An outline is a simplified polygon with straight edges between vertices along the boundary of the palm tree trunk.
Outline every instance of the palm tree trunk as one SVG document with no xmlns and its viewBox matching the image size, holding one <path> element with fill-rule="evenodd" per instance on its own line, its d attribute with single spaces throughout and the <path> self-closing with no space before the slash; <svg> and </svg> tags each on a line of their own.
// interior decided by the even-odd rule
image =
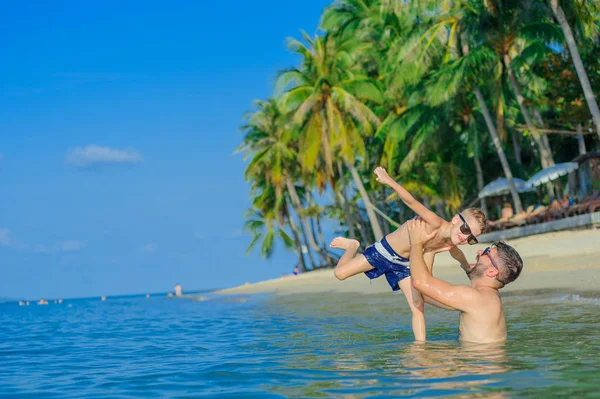
<svg viewBox="0 0 600 399">
<path fill-rule="evenodd" d="M 385 187 L 381 184 L 380 191 L 381 198 L 379 202 L 379 206 L 382 211 L 387 214 L 387 205 L 385 202 Z M 391 229 L 390 224 L 387 220 L 383 219 L 383 221 L 380 220 L 381 224 L 385 235 L 387 236 L 390 232 Z"/>
<path fill-rule="evenodd" d="M 349 238 L 356 239 L 355 229 L 356 225 L 353 215 L 351 212 L 350 206 L 346 197 L 345 188 L 342 195 L 341 191 L 337 193 L 337 203 L 341 202 L 341 208 L 343 209 L 344 215 L 346 219 L 346 224 L 348 231 Z"/>
<path fill-rule="evenodd" d="M 446 207 L 444 201 L 441 199 L 436 199 L 435 202 L 435 208 L 437 213 L 442 219 L 447 220 L 448 220 L 448 215 L 446 211 Z"/>
<path fill-rule="evenodd" d="M 499 157 L 505 176 L 509 183 L 510 192 L 513 200 L 516 212 L 519 213 L 523 211 L 523 207 L 514 182 L 512 173 L 505 153 L 502 147 L 497 131 L 495 127 L 490 113 L 483 96 L 478 86 L 474 85 L 473 89 L 481 109 L 490 135 Z M 467 55 L 469 52 L 468 44 L 463 32 L 461 35 L 462 46 L 460 48 L 463 55 Z"/>
<path fill-rule="evenodd" d="M 578 134 L 580 135 L 577 135 L 578 146 L 579 154 L 582 155 L 586 154 L 586 149 L 585 142 L 583 134 Z M 583 126 L 579 122 L 577 126 L 577 131 L 581 133 L 583 132 Z"/>
<path fill-rule="evenodd" d="M 474 164 L 475 164 L 477 183 L 479 193 L 482 189 L 483 191 L 484 183 L 483 174 L 481 165 L 479 157 L 476 153 L 474 159 Z M 481 207 L 483 211 L 486 216 L 488 215 L 488 211 L 486 202 L 485 197 L 481 199 Z"/>
<path fill-rule="evenodd" d="M 332 257 L 326 246 L 326 243 L 321 224 L 321 220 L 320 216 L 316 216 L 316 222 L 315 222 L 319 239 L 320 239 L 323 244 L 323 245 L 322 249 L 324 254 L 326 254 L 327 260 L 327 266 L 335 266 L 336 262 L 334 257 Z"/>
<path fill-rule="evenodd" d="M 304 257 L 302 251 L 303 246 L 300 238 L 296 224 L 288 210 L 286 214 L 288 220 L 296 245 L 295 249 L 298 259 L 301 272 L 306 272 L 307 269 Z"/>
<path fill-rule="evenodd" d="M 533 110 L 534 116 L 536 120 L 540 127 L 545 127 L 545 125 L 541 116 L 540 112 L 534 106 Z M 551 147 L 549 142 L 548 135 L 546 134 L 541 133 L 542 140 L 547 149 L 548 152 L 552 153 Z"/>
<path fill-rule="evenodd" d="M 337 196 L 333 197 L 337 199 L 339 197 L 342 203 L 342 207 L 344 211 L 348 230 L 349 237 L 352 239 L 356 239 L 355 228 L 356 226 L 355 219 L 351 211 L 349 202 L 347 197 L 346 186 L 344 185 L 343 172 L 341 162 L 337 161 L 337 166 L 339 177 L 339 181 L 341 181 L 341 186 Z"/>
<path fill-rule="evenodd" d="M 551 156 L 548 161 L 548 166 L 552 166 L 556 164 L 555 163 L 552 154 L 551 149 L 547 135 L 548 134 L 540 134 L 542 144 L 546 150 Z M 548 192 L 551 201 L 553 201 L 556 197 L 554 186 L 552 182 L 546 182 L 546 188 Z M 534 107 L 533 110 L 534 116 L 537 122 L 540 127 L 544 127 L 545 125 L 542 118 L 540 112 Z"/>
<path fill-rule="evenodd" d="M 321 249 L 316 242 L 313 234 L 309 224 L 307 218 L 302 216 L 302 204 L 298 195 L 294 184 L 289 176 L 285 178 L 286 187 L 294 205 L 295 211 L 299 218 L 303 226 L 309 246 L 316 252 L 326 259 L 325 255 L 321 253 Z"/>
<path fill-rule="evenodd" d="M 508 180 L 511 194 L 515 208 L 516 213 L 519 213 L 523 211 L 522 204 L 514 182 L 512 173 L 498 135 L 491 116 L 479 87 L 475 85 L 474 90 L 477 99 L 483 114 L 490 135 L 499 157 L 505 176 Z"/>
<path fill-rule="evenodd" d="M 512 131 L 511 136 L 511 140 L 515 157 L 515 160 L 520 169 L 521 167 L 522 169 L 522 161 L 521 144 L 518 136 L 516 131 Z"/>
<path fill-rule="evenodd" d="M 300 223 L 300 233 L 301 251 L 306 254 L 310 262 L 311 266 L 314 271 L 316 264 L 308 246 L 308 241 L 305 227 L 303 223 Z M 299 219 L 303 218 L 297 213 L 297 209 L 296 208 L 296 213 Z M 290 219 L 292 219 L 291 215 L 290 214 Z"/>
<path fill-rule="evenodd" d="M 330 179 L 333 180 L 334 173 L 333 172 L 333 166 L 331 150 L 328 133 L 327 122 L 327 117 L 326 110 L 323 110 L 324 115 L 321 118 L 321 139 L 326 165 L 326 169 Z"/>
<path fill-rule="evenodd" d="M 473 135 L 472 146 L 473 144 L 474 161 L 478 190 L 480 193 L 484 187 L 483 173 L 480 160 L 481 150 L 480 140 L 478 131 L 475 127 L 475 121 L 473 115 L 471 114 L 468 120 L 468 126 Z M 488 216 L 488 211 L 486 202 L 485 197 L 481 199 L 481 208 L 486 216 Z"/>
<path fill-rule="evenodd" d="M 357 221 L 357 223 L 358 229 L 362 238 L 362 240 L 358 240 L 362 243 L 364 247 L 368 246 L 373 240 L 373 236 L 370 233 L 365 224 L 365 222 L 362 218 L 361 216 Z M 357 214 L 360 215 L 358 211 L 358 205 L 357 208 Z"/>
<path fill-rule="evenodd" d="M 591 114 L 595 125 L 598 136 L 600 139 L 600 110 L 599 108 L 586 72 L 583 65 L 572 30 L 571 30 L 564 12 L 558 0 L 550 0 L 550 5 L 555 16 L 563 32 L 581 85 Z"/>
<path fill-rule="evenodd" d="M 324 237 L 322 232 L 320 223 L 320 219 L 317 212 L 316 218 L 310 217 L 311 232 L 315 242 L 319 245 L 320 250 L 319 251 L 320 255 L 324 258 L 326 266 L 333 265 L 332 259 L 327 249 Z M 306 190 L 305 193 L 305 198 L 306 202 L 310 207 L 314 202 L 312 199 L 310 191 Z M 316 240 L 318 236 L 319 240 Z"/>
<path fill-rule="evenodd" d="M 521 93 L 520 86 L 513 71 L 510 67 L 510 58 L 508 55 L 504 55 L 503 61 L 507 70 L 511 87 L 517 99 L 521 113 L 523 114 L 527 127 L 532 132 L 532 136 L 536 144 L 540 151 L 540 155 L 542 166 L 545 168 L 554 164 L 554 161 L 552 155 L 545 146 L 536 127 L 533 122 L 529 113 L 524 103 L 524 98 Z"/>
<path fill-rule="evenodd" d="M 379 223 L 377 216 L 373 210 L 372 204 L 366 191 L 359 175 L 354 165 L 350 164 L 349 163 L 348 167 L 365 205 L 368 217 L 376 240 L 378 241 L 383 238 L 383 232 Z"/>
</svg>

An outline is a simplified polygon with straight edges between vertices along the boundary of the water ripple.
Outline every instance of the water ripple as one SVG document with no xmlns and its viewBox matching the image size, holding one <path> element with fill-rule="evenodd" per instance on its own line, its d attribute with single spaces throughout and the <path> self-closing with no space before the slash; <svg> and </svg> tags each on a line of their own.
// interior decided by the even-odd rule
<svg viewBox="0 0 600 399">
<path fill-rule="evenodd" d="M 308 296 L 272 297 L 266 296 L 222 297 L 205 294 L 200 302 L 159 298 L 127 298 L 100 300 L 74 300 L 59 305 L 19 307 L 15 304 L 0 305 L 0 398 L 207 398 L 270 398 L 341 397 L 351 398 L 420 397 L 559 397 L 563 396 L 592 397 L 596 391 L 596 376 L 600 374 L 600 362 L 596 355 L 600 350 L 600 317 L 597 311 L 597 295 L 546 294 L 505 297 L 511 339 L 506 345 L 491 347 L 461 345 L 457 340 L 456 313 L 427 308 L 429 343 L 413 344 L 409 311 L 401 297 L 390 295 L 323 294 Z"/>
</svg>

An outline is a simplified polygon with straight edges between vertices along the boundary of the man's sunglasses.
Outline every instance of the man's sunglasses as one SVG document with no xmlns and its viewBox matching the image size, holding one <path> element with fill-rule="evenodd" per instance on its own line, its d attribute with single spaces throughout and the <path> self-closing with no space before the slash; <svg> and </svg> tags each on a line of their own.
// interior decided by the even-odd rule
<svg viewBox="0 0 600 399">
<path fill-rule="evenodd" d="M 498 277 L 500 273 L 500 272 L 498 267 L 491 256 L 490 251 L 492 247 L 488 247 L 480 254 L 483 255 L 484 255 L 488 257 L 492 265 L 498 272 Z M 506 285 L 507 283 L 501 280 L 497 277 L 496 278 L 497 280 L 503 284 Z M 479 261 L 479 256 L 478 259 Z"/>
<path fill-rule="evenodd" d="M 462 234 L 468 235 L 467 240 L 468 244 L 471 245 L 477 244 L 478 242 L 477 238 L 473 235 L 471 229 L 462 215 L 459 212 L 458 216 L 459 216 L 463 223 L 460 227 L 460 230 Z"/>
</svg>

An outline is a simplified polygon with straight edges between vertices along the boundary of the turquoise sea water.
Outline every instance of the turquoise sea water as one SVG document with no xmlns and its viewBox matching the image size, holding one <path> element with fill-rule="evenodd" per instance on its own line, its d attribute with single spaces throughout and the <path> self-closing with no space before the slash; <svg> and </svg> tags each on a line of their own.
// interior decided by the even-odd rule
<svg viewBox="0 0 600 399">
<path fill-rule="evenodd" d="M 402 297 L 393 295 L 315 294 L 304 296 L 223 296 L 206 294 L 197 301 L 151 297 L 133 297 L 66 301 L 60 305 L 20 307 L 14 303 L 0 304 L 0 398 L 336 398 L 439 397 L 507 398 L 600 397 L 600 294 L 571 294 L 560 292 L 509 294 L 504 299 L 508 320 L 510 338 L 506 345 L 487 347 L 461 345 L 457 339 L 457 314 L 443 310 L 427 309 L 429 343 L 421 346 L 413 343 L 408 309 Z"/>
</svg>

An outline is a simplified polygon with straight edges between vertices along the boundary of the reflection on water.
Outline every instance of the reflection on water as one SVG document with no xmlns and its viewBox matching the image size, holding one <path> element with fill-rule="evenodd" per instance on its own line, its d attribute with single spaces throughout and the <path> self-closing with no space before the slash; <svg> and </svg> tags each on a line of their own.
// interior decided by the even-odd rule
<svg viewBox="0 0 600 399">
<path fill-rule="evenodd" d="M 509 329 L 509 340 L 506 344 L 480 345 L 458 342 L 456 313 L 427 308 L 428 343 L 413 343 L 409 312 L 402 297 L 391 295 L 317 294 L 306 296 L 219 296 L 204 293 L 190 300 L 159 298 L 121 298 L 104 302 L 80 300 L 45 306 L 20 307 L 14 303 L 0 306 L 0 398 L 59 398 L 134 397 L 138 398 L 253 397 L 330 397 L 334 398 L 435 397 L 501 398 L 526 397 L 597 397 L 597 377 L 600 373 L 600 294 L 540 292 L 511 295 L 504 298 Z"/>
</svg>

